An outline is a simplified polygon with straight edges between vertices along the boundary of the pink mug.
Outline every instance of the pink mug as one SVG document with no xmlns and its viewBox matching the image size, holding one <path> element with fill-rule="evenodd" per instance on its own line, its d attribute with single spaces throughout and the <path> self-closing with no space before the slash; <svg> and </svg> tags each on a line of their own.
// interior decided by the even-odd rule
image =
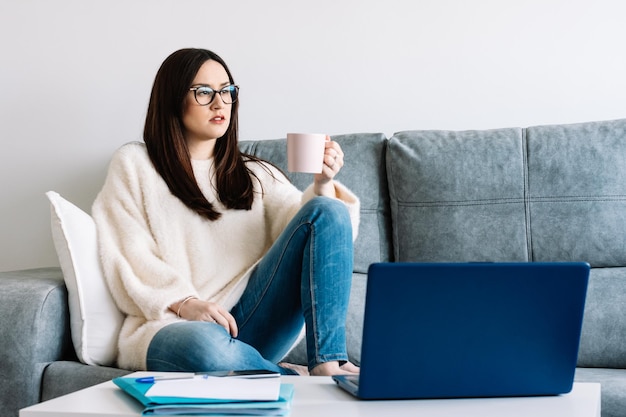
<svg viewBox="0 0 626 417">
<path fill-rule="evenodd" d="M 287 146 L 288 168 L 289 172 L 319 173 L 322 172 L 325 149 L 326 135 L 322 134 L 287 133 Z"/>
</svg>

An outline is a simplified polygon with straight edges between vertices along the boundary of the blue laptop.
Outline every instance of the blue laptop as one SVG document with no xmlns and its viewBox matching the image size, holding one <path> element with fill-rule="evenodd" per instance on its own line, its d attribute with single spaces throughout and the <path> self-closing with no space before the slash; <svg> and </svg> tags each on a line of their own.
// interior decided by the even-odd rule
<svg viewBox="0 0 626 417">
<path fill-rule="evenodd" d="M 337 384 L 360 399 L 416 399 L 556 395 L 571 391 L 575 373 L 590 266 L 586 262 L 550 263 L 379 263 L 370 265 L 368 273 L 361 358 L 361 372 L 359 376 L 333 376 Z"/>
</svg>

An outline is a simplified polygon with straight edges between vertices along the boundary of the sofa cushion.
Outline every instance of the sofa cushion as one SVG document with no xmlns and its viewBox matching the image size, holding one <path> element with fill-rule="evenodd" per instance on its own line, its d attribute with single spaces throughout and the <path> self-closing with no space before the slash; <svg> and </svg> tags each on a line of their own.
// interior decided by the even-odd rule
<svg viewBox="0 0 626 417">
<path fill-rule="evenodd" d="M 626 415 L 624 404 L 625 400 L 623 395 L 626 391 L 626 370 L 622 369 L 592 368 L 577 368 L 575 378 L 575 382 L 597 383 L 601 383 L 601 413 L 602 417 L 618 417 Z"/>
<path fill-rule="evenodd" d="M 54 244 L 67 288 L 72 340 L 77 356 L 81 362 L 91 365 L 110 365 L 114 363 L 117 355 L 117 342 L 123 319 L 123 315 L 116 306 L 108 289 L 99 261 L 95 223 L 89 215 L 56 193 L 51 191 L 46 194 L 51 204 L 51 227 Z"/>
<path fill-rule="evenodd" d="M 383 134 L 351 134 L 331 137 L 340 144 L 345 155 L 345 165 L 336 177 L 338 181 L 344 184 L 359 197 L 361 205 L 359 233 L 355 245 L 354 272 L 366 273 L 369 265 L 374 262 L 388 261 L 391 255 L 390 242 L 390 221 L 386 175 L 384 165 L 384 149 L 387 141 Z M 249 153 L 269 161 L 278 166 L 299 189 L 303 190 L 313 182 L 313 174 L 287 172 L 286 139 L 275 140 L 245 141 L 240 142 L 240 149 L 244 152 Z"/>
<path fill-rule="evenodd" d="M 583 367 L 618 368 L 626 369 L 626 319 L 626 304 L 623 297 L 626 293 L 626 267 L 619 268 L 592 268 L 589 281 L 580 345 L 577 365 Z"/>
<path fill-rule="evenodd" d="M 525 199 L 524 143 L 521 129 L 511 128 L 480 131 L 411 131 L 396 133 L 389 141 L 386 159 L 393 224 L 393 247 L 396 261 L 444 262 L 475 261 L 529 261 Z"/>
<path fill-rule="evenodd" d="M 41 401 L 46 401 L 85 388 L 104 382 L 109 381 L 114 378 L 124 376 L 134 371 L 100 366 L 90 366 L 76 362 L 68 361 L 56 361 L 47 366 L 42 378 Z"/>
<path fill-rule="evenodd" d="M 626 266 L 626 120 L 611 121 L 532 127 L 527 129 L 528 155 L 528 190 L 533 259 L 537 261 L 565 260 L 583 260 L 595 267 Z"/>
</svg>

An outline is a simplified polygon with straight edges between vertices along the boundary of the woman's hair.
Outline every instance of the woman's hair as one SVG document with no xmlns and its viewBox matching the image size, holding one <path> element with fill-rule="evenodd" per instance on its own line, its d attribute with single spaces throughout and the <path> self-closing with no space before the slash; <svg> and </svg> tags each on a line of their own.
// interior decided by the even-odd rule
<svg viewBox="0 0 626 417">
<path fill-rule="evenodd" d="M 156 75 L 151 94 L 144 129 L 144 138 L 149 156 L 155 168 L 165 181 L 172 193 L 191 209 L 210 220 L 217 220 L 221 215 L 203 195 L 194 177 L 190 154 L 184 134 L 185 130 L 182 120 L 185 101 L 192 83 L 201 66 L 210 59 L 221 64 L 227 73 L 231 84 L 236 84 L 225 62 L 213 52 L 202 49 L 181 49 L 171 54 L 162 64 Z M 246 166 L 244 158 L 238 147 L 238 100 L 232 104 L 230 123 L 224 136 L 217 139 L 214 150 L 216 185 L 219 199 L 226 208 L 250 210 L 254 199 L 254 191 L 252 175 L 256 177 Z M 246 154 L 246 159 L 256 159 Z"/>
</svg>

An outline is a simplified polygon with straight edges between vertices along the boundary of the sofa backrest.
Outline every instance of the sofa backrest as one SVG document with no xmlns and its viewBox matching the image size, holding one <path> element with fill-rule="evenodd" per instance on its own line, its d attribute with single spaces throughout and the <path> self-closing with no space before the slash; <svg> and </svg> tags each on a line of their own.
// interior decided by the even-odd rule
<svg viewBox="0 0 626 417">
<path fill-rule="evenodd" d="M 594 267 L 626 266 L 626 120 L 604 122 L 460 132 L 444 131 L 414 131 L 397 133 L 389 141 L 386 161 L 387 165 L 391 208 L 394 258 L 398 261 L 587 261 Z"/>
<path fill-rule="evenodd" d="M 359 197 L 361 203 L 359 232 L 355 245 L 354 272 L 366 273 L 370 263 L 389 261 L 391 256 L 390 236 L 391 232 L 386 174 L 384 160 L 386 139 L 383 134 L 364 133 L 360 134 L 339 135 L 332 138 L 340 144 L 345 155 L 345 165 L 335 179 L 345 185 Z M 275 140 L 247 141 L 240 142 L 240 148 L 243 152 L 251 154 L 269 161 L 278 166 L 299 189 L 303 190 L 313 182 L 313 174 L 291 173 L 287 171 L 286 146 L 286 139 Z"/>
</svg>

